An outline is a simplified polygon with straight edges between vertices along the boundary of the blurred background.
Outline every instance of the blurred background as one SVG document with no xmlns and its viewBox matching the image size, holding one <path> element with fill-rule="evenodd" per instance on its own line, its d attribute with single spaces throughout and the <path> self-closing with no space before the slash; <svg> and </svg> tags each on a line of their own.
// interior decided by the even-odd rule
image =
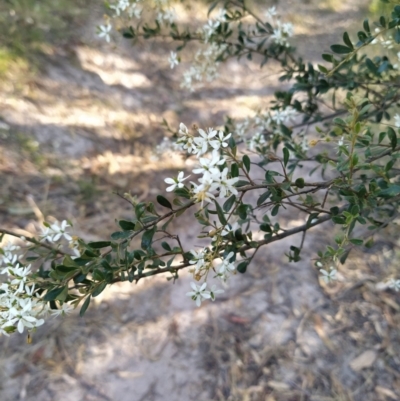
<svg viewBox="0 0 400 401">
<path fill-rule="evenodd" d="M 22 334 L 0 339 L 0 399 L 39 401 L 117 401 L 224 401 L 328 401 L 400 400 L 400 297 L 379 287 L 380 279 L 397 270 L 397 232 L 386 231 L 369 253 L 353 253 L 336 283 L 328 287 L 321 283 L 311 260 L 329 239 L 329 225 L 310 231 L 302 261 L 289 265 L 285 256 L 290 242 L 277 242 L 259 254 L 245 275 L 235 276 L 221 298 L 197 309 L 188 297 L 190 277 L 186 273 L 174 284 L 159 276 L 135 285 L 117 283 L 100 295 L 82 319 L 76 315 L 50 320 L 34 334 L 31 345 Z M 231 61 L 222 67 L 221 78 L 192 93 L 180 88 L 180 75 L 186 63 L 171 71 L 168 60 L 173 43 L 137 41 L 134 46 L 116 36 L 110 45 L 96 37 L 96 26 L 102 23 L 105 10 L 101 0 L 1 0 L 0 5 L 0 226 L 21 233 L 36 233 L 44 220 L 69 218 L 77 235 L 89 240 L 105 239 L 116 228 L 115 219 L 130 219 L 130 205 L 115 194 L 129 192 L 142 200 L 152 199 L 165 188 L 163 179 L 191 166 L 180 157 L 155 157 L 154 150 L 164 137 L 163 118 L 174 128 L 181 122 L 207 127 L 223 125 L 226 114 L 241 119 L 268 105 L 275 91 L 282 87 L 273 63 L 260 70 L 257 61 Z M 285 21 L 295 24 L 294 44 L 306 60 L 316 63 L 332 43 L 339 43 L 343 31 L 356 32 L 364 18 L 372 18 L 382 11 L 379 0 L 301 0 L 254 1 L 254 9 L 259 10 L 275 5 Z M 200 25 L 206 21 L 207 1 L 176 2 L 185 20 Z M 183 216 L 175 226 L 189 248 L 196 245 L 196 232 L 192 229 L 190 216 Z M 286 225 L 296 224 L 296 216 L 281 216 Z"/>
</svg>

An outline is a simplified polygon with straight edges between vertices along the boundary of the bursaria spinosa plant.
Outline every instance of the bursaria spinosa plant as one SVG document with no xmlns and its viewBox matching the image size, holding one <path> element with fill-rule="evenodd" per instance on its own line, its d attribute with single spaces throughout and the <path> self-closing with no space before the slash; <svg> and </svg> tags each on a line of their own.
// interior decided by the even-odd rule
<svg viewBox="0 0 400 401">
<path fill-rule="evenodd" d="M 371 246 L 375 234 L 388 225 L 396 224 L 400 202 L 399 159 L 400 110 L 400 5 L 395 6 L 390 15 L 381 17 L 377 22 L 362 21 L 356 35 L 343 34 L 342 43 L 331 45 L 331 52 L 321 55 L 325 63 L 318 65 L 305 62 L 290 44 L 296 29 L 272 8 L 256 14 L 243 0 L 214 1 L 210 8 L 207 22 L 198 26 L 182 24 L 173 3 L 165 0 L 143 1 L 122 0 L 107 4 L 109 13 L 103 25 L 98 26 L 98 36 L 109 42 L 119 34 L 134 43 L 139 39 L 166 40 L 171 47 L 164 63 L 182 77 L 182 87 L 194 90 L 205 82 L 217 79 L 220 65 L 228 60 L 245 58 L 258 61 L 266 70 L 271 62 L 280 66 L 279 80 L 290 89 L 276 92 L 274 101 L 242 121 L 227 116 L 222 127 L 192 126 L 186 120 L 175 128 L 166 127 L 170 135 L 157 150 L 178 152 L 197 161 L 192 171 L 177 171 L 173 177 L 165 177 L 165 188 L 153 202 L 139 202 L 127 194 L 126 198 L 132 205 L 133 219 L 119 221 L 119 229 L 100 242 L 89 242 L 73 235 L 69 222 L 46 224 L 39 238 L 22 238 L 18 246 L 8 243 L 0 251 L 1 272 L 5 278 L 0 288 L 0 331 L 5 334 L 35 330 L 50 315 L 63 315 L 78 307 L 82 316 L 92 300 L 110 285 L 121 281 L 137 282 L 143 278 L 163 274 L 170 280 L 177 280 L 181 270 L 186 269 L 194 276 L 186 294 L 199 306 L 218 297 L 224 284 L 236 273 L 245 273 L 260 248 L 296 234 L 303 234 L 286 252 L 290 262 L 299 262 L 307 230 L 329 221 L 336 226 L 326 250 L 318 252 L 313 262 L 321 277 L 327 283 L 336 280 L 339 265 L 344 264 L 351 249 L 357 246 Z M 170 223 L 184 212 L 191 213 L 202 245 L 192 250 L 170 227 Z M 283 210 L 291 211 L 304 220 L 302 225 L 281 227 L 279 217 Z M 400 278 L 388 274 L 386 286 L 399 291 Z M 15 233 L 2 229 L 2 234 L 18 237 Z M 313 166 L 305 173 L 304 165 Z"/>
</svg>

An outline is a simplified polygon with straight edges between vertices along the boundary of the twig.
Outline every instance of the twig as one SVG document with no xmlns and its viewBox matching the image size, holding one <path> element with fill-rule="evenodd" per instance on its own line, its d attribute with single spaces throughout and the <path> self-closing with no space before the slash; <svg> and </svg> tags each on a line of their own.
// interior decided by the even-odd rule
<svg viewBox="0 0 400 401">
<path fill-rule="evenodd" d="M 38 241 L 34 238 L 33 237 L 29 238 L 25 236 L 21 235 L 9 230 L 0 228 L 0 233 L 2 234 L 6 234 L 21 239 L 50 250 L 61 255 L 65 256 L 69 255 L 68 254 L 58 249 L 56 249 L 49 245 Z"/>
</svg>

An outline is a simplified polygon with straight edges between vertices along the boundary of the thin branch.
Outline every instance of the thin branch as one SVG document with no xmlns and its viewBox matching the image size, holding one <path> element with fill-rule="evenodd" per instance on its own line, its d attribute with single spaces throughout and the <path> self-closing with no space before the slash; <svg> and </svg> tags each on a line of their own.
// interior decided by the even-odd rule
<svg viewBox="0 0 400 401">
<path fill-rule="evenodd" d="M 23 235 L 18 234 L 12 231 L 6 229 L 0 228 L 0 233 L 2 234 L 6 234 L 29 242 L 52 251 L 61 255 L 65 256 L 69 255 L 68 254 L 45 243 L 40 242 L 38 241 L 34 238 L 33 237 L 29 238 Z"/>
</svg>

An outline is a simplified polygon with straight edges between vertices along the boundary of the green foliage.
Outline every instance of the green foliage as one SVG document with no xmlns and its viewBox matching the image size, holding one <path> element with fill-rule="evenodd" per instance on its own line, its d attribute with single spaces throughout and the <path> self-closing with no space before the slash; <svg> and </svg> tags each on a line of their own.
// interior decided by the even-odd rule
<svg viewBox="0 0 400 401">
<path fill-rule="evenodd" d="M 201 142 L 194 154 L 200 155 L 205 142 L 206 152 L 217 148 L 216 165 L 204 167 L 205 172 L 198 185 L 189 181 L 170 180 L 173 199 L 169 200 L 161 194 L 156 197 L 157 203 L 130 201 L 132 208 L 131 219 L 118 221 L 119 229 L 106 240 L 87 243 L 79 238 L 80 256 L 74 259 L 51 247 L 45 247 L 50 253 L 44 257 L 52 261 L 49 271 L 41 272 L 44 301 L 77 305 L 83 302 L 81 316 L 85 313 L 91 298 L 100 295 L 108 285 L 121 281 L 136 282 L 145 277 L 166 273 L 171 280 L 177 279 L 179 270 L 187 268 L 192 272 L 195 280 L 206 280 L 211 274 L 224 280 L 234 269 L 244 274 L 259 248 L 296 234 L 302 234 L 302 239 L 290 246 L 286 255 L 291 263 L 300 261 L 305 237 L 309 229 L 328 221 L 335 228 L 331 243 L 318 253 L 317 267 L 333 270 L 346 260 L 352 248 L 370 243 L 370 237 L 380 229 L 392 223 L 400 206 L 399 153 L 399 127 L 391 122 L 400 103 L 400 92 L 394 55 L 370 53 L 371 44 L 382 39 L 399 42 L 400 6 L 395 6 L 390 14 L 381 16 L 374 26 L 380 28 L 376 32 L 368 20 L 362 21 L 357 35 L 343 34 L 342 42 L 331 46 L 332 53 L 322 55 L 325 64 L 317 67 L 295 54 L 295 49 L 283 42 L 270 40 L 276 33 L 269 22 L 264 22 L 246 7 L 246 3 L 226 0 L 224 20 L 214 27 L 207 40 L 220 47 L 221 51 L 214 62 L 222 62 L 232 58 L 257 59 L 262 67 L 271 59 L 281 65 L 280 81 L 289 81 L 290 89 L 276 92 L 267 116 L 257 115 L 268 122 L 261 126 L 254 122 L 247 129 L 257 128 L 258 132 L 251 137 L 227 134 L 237 132 L 237 122 L 229 116 L 223 129 L 194 137 L 184 125 L 174 136 L 188 149 Z M 128 26 L 121 34 L 128 39 L 142 38 L 149 39 L 171 38 L 182 52 L 193 41 L 204 40 L 196 30 L 173 23 L 163 24 L 157 21 Z M 193 218 L 199 237 L 209 242 L 199 251 L 185 249 L 186 244 L 169 229 L 170 223 L 189 209 L 194 210 Z M 302 216 L 305 224 L 282 228 L 277 218 L 287 209 Z M 310 174 L 319 171 L 322 181 L 315 182 L 301 169 L 303 162 L 313 162 L 315 167 Z M 308 143 L 316 148 L 311 153 L 303 140 L 310 131 L 317 138 Z M 197 286 L 192 298 L 198 301 L 201 291 Z M 36 242 L 32 249 L 40 255 L 41 244 Z M 288 116 L 290 112 L 299 120 L 294 124 Z M 252 25 L 245 23 L 250 17 L 254 20 Z M 214 299 L 215 294 L 211 291 L 208 296 Z M 211 12 L 218 1 L 210 5 Z M 256 190 L 255 196 L 246 196 Z"/>
</svg>

